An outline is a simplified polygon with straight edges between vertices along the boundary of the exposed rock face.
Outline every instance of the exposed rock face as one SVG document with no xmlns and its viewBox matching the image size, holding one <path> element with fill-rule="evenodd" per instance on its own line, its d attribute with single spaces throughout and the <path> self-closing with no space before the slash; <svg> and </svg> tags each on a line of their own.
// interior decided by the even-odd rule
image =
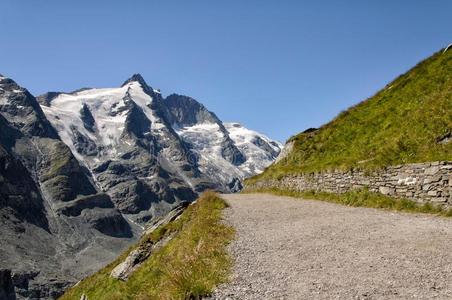
<svg viewBox="0 0 452 300">
<path fill-rule="evenodd" d="M 193 201 L 202 190 L 209 189 L 224 191 L 240 191 L 242 178 L 260 172 L 275 159 L 280 149 L 280 144 L 236 124 L 232 125 L 224 124 L 201 104 L 189 97 L 174 95 L 164 99 L 159 92 L 148 85 L 137 73 L 118 88 L 96 89 L 85 88 L 70 93 L 50 92 L 37 98 L 8 78 L 0 76 L 0 222 L 0 267 L 11 269 L 18 297 L 42 298 L 56 298 L 67 287 L 110 261 L 126 247 L 138 239 L 146 223 L 160 218 L 182 203 Z"/>
<path fill-rule="evenodd" d="M 80 118 L 82 121 L 84 126 L 88 131 L 93 132 L 94 132 L 95 128 L 94 129 L 95 124 L 95 120 L 88 106 L 87 106 L 84 102 L 80 111 Z"/>
<path fill-rule="evenodd" d="M 23 163 L 10 152 L 6 151 L 12 147 L 7 143 L 16 139 L 14 138 L 22 137 L 22 133 L 14 128 L 0 115 L 0 131 L 2 134 L 0 137 L 0 195 L 0 209 L 5 211 L 4 215 L 10 218 L 16 218 L 17 220 L 14 227 L 16 231 L 21 231 L 25 230 L 21 226 L 21 222 L 25 221 L 45 229 L 48 229 L 48 221 L 45 215 L 44 203 L 39 191 L 39 189 L 32 177 Z"/>
<path fill-rule="evenodd" d="M 64 141 L 76 156 L 93 174 L 97 185 L 111 197 L 116 207 L 136 222 L 144 222 L 167 213 L 172 207 L 181 201 L 193 201 L 198 193 L 206 189 L 214 189 L 222 191 L 235 191 L 240 189 L 243 178 L 260 172 L 275 159 L 281 149 L 281 145 L 255 132 L 250 131 L 237 124 L 231 127 L 232 135 L 216 115 L 192 98 L 173 94 L 164 99 L 158 91 L 149 86 L 139 74 L 135 74 L 118 88 L 96 89 L 86 89 L 70 93 L 54 93 L 40 97 L 43 110 Z"/>
<path fill-rule="evenodd" d="M 171 113 L 172 119 L 172 123 L 178 127 L 176 128 L 185 128 L 203 124 L 214 124 L 218 125 L 218 131 L 223 135 L 221 143 L 221 157 L 236 166 L 241 164 L 246 161 L 245 155 L 239 150 L 231 139 L 228 132 L 223 124 L 215 114 L 209 111 L 201 104 L 192 98 L 185 96 L 174 94 L 172 94 L 165 99 L 165 103 L 168 107 Z"/>
<path fill-rule="evenodd" d="M 122 280 L 127 280 L 130 275 L 152 254 L 152 252 L 164 246 L 172 239 L 173 235 L 168 235 L 159 241 L 155 243 L 149 242 L 144 243 L 140 245 L 135 249 L 131 251 L 124 261 L 119 264 L 113 269 L 111 273 L 111 277 Z M 165 216 L 156 221 L 145 233 L 149 234 L 161 226 L 164 226 L 179 217 L 187 206 L 189 202 L 184 202 L 177 206 Z"/>
<path fill-rule="evenodd" d="M 0 269 L 0 299 L 7 300 L 15 300 L 16 298 L 15 294 L 14 287 L 11 276 L 11 271 L 7 269 Z"/>
<path fill-rule="evenodd" d="M 294 147 L 294 142 L 289 142 L 285 144 L 278 157 L 276 158 L 275 163 L 277 163 L 287 157 L 293 149 Z"/>
<path fill-rule="evenodd" d="M 207 110 L 208 109 L 194 99 L 190 97 L 176 94 L 171 94 L 165 99 L 165 103 L 169 110 L 171 114 L 172 118 L 172 123 L 180 127 L 186 127 L 193 126 L 197 124 L 208 123 L 215 123 L 220 124 L 221 122 L 217 116 L 213 113 Z"/>
<path fill-rule="evenodd" d="M 25 89 L 16 84 L 12 79 L 7 78 L 0 76 L 0 96 L 2 100 L 0 102 L 0 112 L 5 118 L 26 136 L 30 137 L 35 136 L 57 139 L 58 137 L 57 133 L 46 118 L 36 99 Z"/>
<path fill-rule="evenodd" d="M 42 298 L 56 298 L 67 285 L 107 262 L 113 257 L 111 250 L 119 252 L 134 240 L 131 227 L 115 207 L 109 196 L 98 192 L 88 171 L 81 166 L 70 150 L 59 138 L 57 133 L 48 121 L 35 98 L 9 78 L 0 77 L 0 221 L 2 225 L 0 229 L 0 267 L 13 268 L 13 282 L 19 297 Z M 90 252 L 109 253 L 91 265 L 85 260 L 84 251 Z M 117 239 L 119 235 L 128 239 Z M 116 226 L 105 226 L 112 223 Z"/>
<path fill-rule="evenodd" d="M 207 180 L 200 173 L 196 165 L 187 160 L 189 149 L 169 125 L 169 114 L 159 93 L 148 86 L 140 75 L 134 75 L 119 88 L 107 89 L 89 89 L 69 94 L 60 93 L 50 101 L 46 102 L 48 106 L 43 106 L 44 111 L 64 141 L 83 164 L 93 173 L 96 183 L 100 189 L 110 195 L 116 207 L 123 213 L 127 214 L 137 222 L 143 222 L 166 213 L 175 205 L 181 201 L 193 201 L 196 197 L 196 192 L 203 188 L 197 188 L 197 184 Z"/>
<path fill-rule="evenodd" d="M 158 228 L 162 226 L 164 226 L 175 220 L 182 214 L 185 209 L 189 204 L 189 202 L 183 202 L 177 206 L 173 209 L 166 215 L 153 221 L 151 225 L 145 230 L 144 234 L 149 234 L 156 230 Z"/>
</svg>

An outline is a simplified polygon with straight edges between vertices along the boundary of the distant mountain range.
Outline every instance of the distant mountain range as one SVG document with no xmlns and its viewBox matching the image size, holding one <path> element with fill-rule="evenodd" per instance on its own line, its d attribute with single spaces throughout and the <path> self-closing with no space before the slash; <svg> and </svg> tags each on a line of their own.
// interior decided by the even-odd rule
<svg viewBox="0 0 452 300">
<path fill-rule="evenodd" d="M 50 92 L 36 98 L 12 80 L 0 75 L 0 223 L 0 268 L 11 269 L 16 290 L 22 297 L 42 298 L 55 297 L 67 286 L 98 269 L 139 238 L 146 223 L 167 213 L 182 202 L 194 200 L 200 192 L 209 189 L 225 192 L 233 192 L 241 189 L 243 179 L 259 173 L 275 160 L 282 148 L 281 144 L 236 123 L 223 123 L 216 115 L 192 98 L 174 94 L 164 98 L 159 91 L 149 86 L 137 73 L 117 88 L 83 89 L 69 93 Z"/>
</svg>

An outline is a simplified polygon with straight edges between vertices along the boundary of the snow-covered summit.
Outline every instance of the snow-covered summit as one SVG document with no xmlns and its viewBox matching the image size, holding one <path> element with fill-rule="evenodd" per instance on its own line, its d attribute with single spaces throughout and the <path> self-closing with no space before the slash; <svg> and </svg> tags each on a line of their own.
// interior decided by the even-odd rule
<svg viewBox="0 0 452 300">
<path fill-rule="evenodd" d="M 206 122 L 181 128 L 176 131 L 182 138 L 190 144 L 199 157 L 199 166 L 202 172 L 206 174 L 215 181 L 219 182 L 228 187 L 232 186 L 238 180 L 240 181 L 247 177 L 260 173 L 276 159 L 282 147 L 280 143 L 276 142 L 261 134 L 246 128 L 236 123 L 225 123 L 219 124 L 211 122 Z M 241 157 L 233 156 L 231 160 L 226 159 L 222 154 L 224 140 L 229 140 L 237 150 Z"/>
<path fill-rule="evenodd" d="M 193 98 L 174 94 L 163 99 L 159 91 L 149 86 L 141 75 L 135 73 L 118 88 L 96 88 L 84 89 L 68 93 L 48 93 L 39 97 L 41 108 L 61 138 L 69 147 L 74 154 L 93 174 L 99 188 L 109 193 L 123 211 L 137 213 L 144 210 L 155 214 L 154 210 L 161 209 L 154 202 L 162 197 L 168 201 L 175 197 L 181 200 L 192 197 L 188 190 L 196 193 L 208 187 L 222 191 L 236 190 L 243 178 L 259 173 L 274 160 L 282 148 L 281 144 L 236 123 L 224 123 L 213 113 Z"/>
<path fill-rule="evenodd" d="M 146 82 L 140 73 L 135 73 L 120 86 L 122 87 L 132 82 L 137 82 L 143 87 L 148 86 Z"/>
<path fill-rule="evenodd" d="M 273 162 L 279 154 L 283 146 L 280 142 L 271 139 L 260 133 L 247 128 L 238 123 L 229 122 L 231 123 L 224 123 L 224 125 L 228 131 L 231 138 L 239 149 L 239 150 L 243 152 L 247 158 L 247 160 L 244 164 L 240 166 L 245 174 L 245 177 L 255 175 L 261 172 Z"/>
</svg>

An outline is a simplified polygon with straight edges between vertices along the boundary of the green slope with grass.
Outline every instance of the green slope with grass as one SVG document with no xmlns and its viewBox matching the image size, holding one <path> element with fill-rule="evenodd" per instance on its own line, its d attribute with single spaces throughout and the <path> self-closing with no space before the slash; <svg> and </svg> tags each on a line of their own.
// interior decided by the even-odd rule
<svg viewBox="0 0 452 300">
<path fill-rule="evenodd" d="M 268 188 L 266 189 L 247 189 L 245 193 L 267 193 L 282 196 L 287 196 L 297 198 L 325 201 L 355 207 L 362 207 L 375 208 L 413 213 L 421 213 L 432 214 L 445 217 L 452 217 L 452 209 L 433 205 L 430 203 L 421 204 L 409 199 L 398 199 L 377 193 L 371 192 L 366 189 L 359 189 L 340 194 L 317 191 L 302 191 L 284 190 L 276 188 Z"/>
<path fill-rule="evenodd" d="M 397 78 L 374 96 L 341 113 L 333 120 L 317 130 L 301 133 L 288 140 L 294 143 L 293 151 L 284 159 L 268 168 L 265 172 L 249 180 L 248 183 L 265 178 L 279 178 L 287 174 L 321 171 L 335 169 L 351 169 L 358 168 L 368 170 L 380 168 L 384 166 L 427 161 L 452 160 L 452 142 L 446 142 L 451 140 L 452 128 L 452 48 L 447 51 L 442 50 L 420 63 L 405 74 Z"/>
<path fill-rule="evenodd" d="M 207 192 L 200 197 L 196 204 L 192 205 L 176 220 L 158 229 L 151 234 L 143 237 L 139 243 L 145 243 L 149 240 L 155 242 L 171 234 L 175 234 L 174 238 L 165 246 L 154 253 L 131 275 L 127 281 L 122 281 L 109 276 L 114 267 L 124 260 L 130 252 L 139 245 L 134 246 L 105 268 L 81 281 L 78 285 L 68 290 L 60 299 L 70 299 L 79 300 L 83 294 L 90 299 L 110 299 L 197 299 L 210 293 L 216 285 L 226 281 L 231 263 L 226 251 L 226 246 L 232 238 L 234 233 L 233 229 L 221 222 L 222 210 L 226 207 L 226 203 L 214 193 Z"/>
</svg>

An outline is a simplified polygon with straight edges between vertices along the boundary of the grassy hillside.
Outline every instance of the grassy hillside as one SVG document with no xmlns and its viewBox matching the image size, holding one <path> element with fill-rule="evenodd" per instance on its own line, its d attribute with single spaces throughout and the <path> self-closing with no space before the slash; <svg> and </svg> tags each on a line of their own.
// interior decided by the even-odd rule
<svg viewBox="0 0 452 300">
<path fill-rule="evenodd" d="M 452 210 L 444 207 L 433 205 L 430 203 L 419 204 L 412 200 L 408 199 L 395 198 L 377 193 L 371 192 L 366 189 L 359 189 L 339 194 L 317 191 L 302 191 L 286 190 L 275 188 L 268 188 L 266 189 L 249 189 L 245 190 L 245 193 L 267 193 L 282 196 L 287 196 L 297 198 L 325 201 L 355 207 L 365 207 L 407 212 L 414 213 L 426 213 L 446 217 L 452 217 Z"/>
<path fill-rule="evenodd" d="M 176 234 L 174 238 L 165 246 L 151 255 L 126 281 L 111 278 L 109 274 L 136 246 L 132 247 L 116 260 L 106 267 L 93 275 L 83 280 L 77 285 L 66 292 L 60 299 L 70 299 L 79 300 L 84 293 L 89 299 L 181 299 L 197 299 L 211 292 L 216 285 L 226 280 L 230 264 L 229 258 L 226 253 L 225 247 L 232 238 L 234 233 L 232 228 L 220 222 L 222 209 L 226 207 L 226 203 L 214 193 L 207 192 L 203 194 L 194 205 L 190 206 L 178 219 L 142 238 L 141 243 L 145 243 L 150 240 L 155 242 L 171 234 Z"/>
<path fill-rule="evenodd" d="M 270 167 L 262 174 L 253 178 L 249 182 L 264 178 L 277 178 L 289 173 L 313 172 L 331 169 L 373 169 L 391 165 L 429 161 L 452 160 L 452 142 L 446 142 L 448 136 L 451 140 L 452 128 L 452 48 L 445 52 L 442 50 L 417 65 L 405 74 L 397 78 L 374 96 L 341 113 L 332 121 L 316 130 L 298 134 L 290 139 L 294 144 L 294 149 L 285 159 Z"/>
</svg>

